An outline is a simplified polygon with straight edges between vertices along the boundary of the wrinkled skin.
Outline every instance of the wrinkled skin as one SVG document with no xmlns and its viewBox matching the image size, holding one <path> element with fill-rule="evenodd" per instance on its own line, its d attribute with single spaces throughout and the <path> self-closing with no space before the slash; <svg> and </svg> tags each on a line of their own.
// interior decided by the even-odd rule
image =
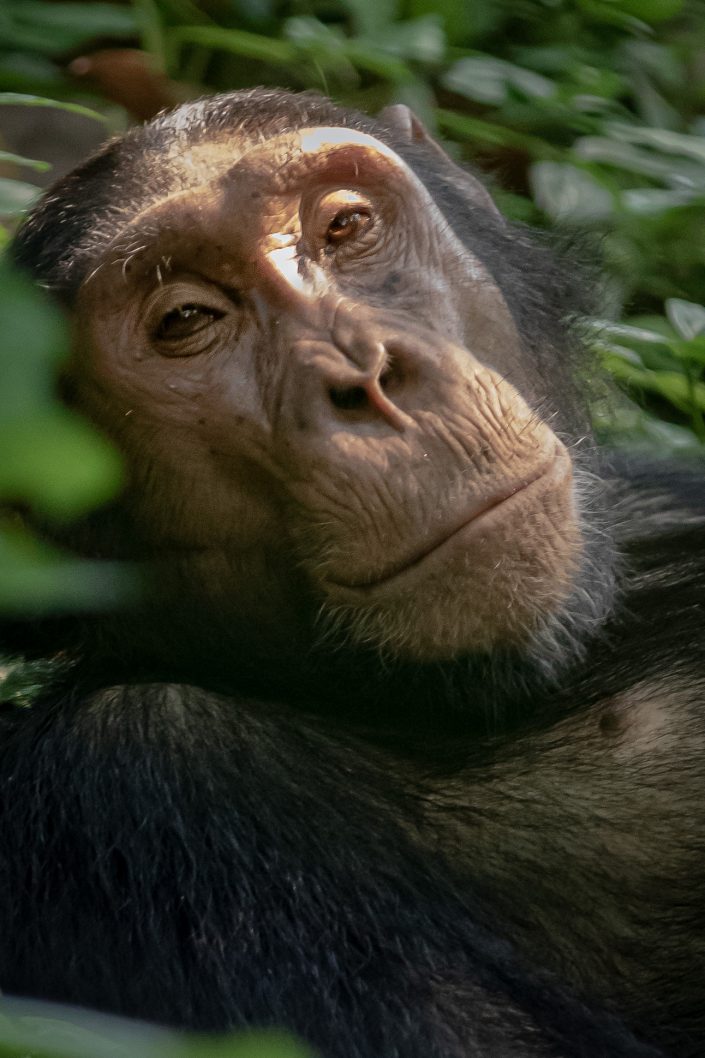
<svg viewBox="0 0 705 1058">
<path fill-rule="evenodd" d="M 416 659 L 441 659 L 502 644 L 525 643 L 568 596 L 583 551 L 573 498 L 571 464 L 564 446 L 503 375 L 519 358 L 519 338 L 501 293 L 479 261 L 468 255 L 413 172 L 378 139 L 348 130 L 316 128 L 275 138 L 248 150 L 217 179 L 166 199 L 139 214 L 108 248 L 78 298 L 83 355 L 74 368 L 80 380 L 80 402 L 114 435 L 135 468 L 135 520 L 161 555 L 172 547 L 198 549 L 207 592 L 236 599 L 239 620 L 259 624 L 243 602 L 242 587 L 276 601 L 276 629 L 266 633 L 309 648 L 319 604 L 355 639 Z M 169 482 L 169 500 L 158 505 L 142 482 L 156 466 Z M 190 319 L 175 320 L 180 306 L 192 306 Z"/>
<path fill-rule="evenodd" d="M 697 1058 L 704 1052 L 705 745 L 702 586 L 705 582 L 705 492 L 698 474 L 608 460 L 593 446 L 580 395 L 587 375 L 561 318 L 576 306 L 569 268 L 508 228 L 477 181 L 450 162 L 405 108 L 390 108 L 377 123 L 313 98 L 259 90 L 187 106 L 118 141 L 57 187 L 19 232 L 14 256 L 62 301 L 73 318 L 76 345 L 63 382 L 65 396 L 112 437 L 126 457 L 129 484 L 115 505 L 67 531 L 64 538 L 82 553 L 141 561 L 149 571 L 144 597 L 130 612 L 7 632 L 13 644 L 69 653 L 74 668 L 31 712 L 9 712 L 0 753 L 0 987 L 195 1028 L 284 1023 L 334 1058 L 552 1058 L 666 1054 Z"/>
</svg>

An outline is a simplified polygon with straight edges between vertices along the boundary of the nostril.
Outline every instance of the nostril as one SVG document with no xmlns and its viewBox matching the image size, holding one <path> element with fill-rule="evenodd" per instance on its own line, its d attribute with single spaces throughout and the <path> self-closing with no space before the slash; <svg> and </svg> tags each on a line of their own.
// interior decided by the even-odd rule
<svg viewBox="0 0 705 1058">
<path fill-rule="evenodd" d="M 364 407 L 368 404 L 368 399 L 366 391 L 363 387 L 357 386 L 352 387 L 332 387 L 328 390 L 331 401 L 336 408 L 343 410 L 356 410 Z"/>
</svg>

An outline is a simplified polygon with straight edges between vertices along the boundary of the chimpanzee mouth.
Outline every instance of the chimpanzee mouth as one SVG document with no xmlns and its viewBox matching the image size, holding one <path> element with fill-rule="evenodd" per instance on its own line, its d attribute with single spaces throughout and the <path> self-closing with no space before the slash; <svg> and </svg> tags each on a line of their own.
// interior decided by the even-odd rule
<svg viewBox="0 0 705 1058">
<path fill-rule="evenodd" d="M 524 503 L 533 505 L 544 493 L 563 485 L 572 472 L 571 458 L 561 443 L 551 451 L 549 459 L 529 475 L 505 484 L 490 497 L 477 506 L 449 531 L 444 532 L 413 554 L 385 570 L 381 576 L 352 582 L 329 581 L 334 587 L 346 590 L 369 591 L 387 585 L 394 580 L 414 571 L 427 560 L 456 545 L 465 549 L 474 535 L 489 529 L 494 522 L 509 516 L 513 507 Z"/>
</svg>

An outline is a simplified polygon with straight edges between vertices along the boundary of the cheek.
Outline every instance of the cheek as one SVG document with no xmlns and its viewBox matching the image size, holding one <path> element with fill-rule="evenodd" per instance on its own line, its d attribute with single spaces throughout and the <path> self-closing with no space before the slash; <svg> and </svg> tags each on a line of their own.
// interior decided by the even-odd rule
<svg viewBox="0 0 705 1058">
<path fill-rule="evenodd" d="M 274 538 L 277 521 L 277 488 L 269 453 L 271 445 L 246 349 L 178 360 L 132 351 L 128 338 L 117 335 L 113 346 L 94 332 L 85 336 L 70 372 L 74 402 L 112 439 L 126 461 L 130 486 L 125 500 L 144 540 L 166 544 L 172 539 L 182 546 L 248 548 L 254 541 Z"/>
<path fill-rule="evenodd" d="M 225 331 L 209 349 L 191 356 L 162 356 L 132 324 L 126 313 L 115 312 L 105 319 L 97 317 L 83 331 L 76 344 L 77 352 L 69 369 L 79 405 L 116 438 L 133 436 L 136 426 L 146 431 L 168 430 L 171 437 L 193 435 L 194 445 L 210 443 L 215 438 L 230 437 L 229 443 L 237 450 L 236 438 L 246 429 L 262 431 L 263 414 L 259 393 L 259 384 L 254 372 L 252 343 L 240 328 Z"/>
</svg>

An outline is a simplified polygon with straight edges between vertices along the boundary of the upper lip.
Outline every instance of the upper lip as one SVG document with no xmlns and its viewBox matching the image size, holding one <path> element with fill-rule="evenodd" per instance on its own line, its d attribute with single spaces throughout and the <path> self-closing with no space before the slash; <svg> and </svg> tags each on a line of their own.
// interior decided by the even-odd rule
<svg viewBox="0 0 705 1058">
<path fill-rule="evenodd" d="M 532 472 L 504 484 L 487 498 L 479 502 L 456 523 L 449 529 L 442 530 L 438 535 L 425 545 L 386 569 L 382 574 L 371 579 L 354 582 L 335 581 L 339 587 L 353 589 L 367 589 L 376 587 L 419 564 L 432 553 L 452 539 L 455 535 L 482 516 L 524 490 L 548 473 L 555 463 L 558 456 L 557 452 L 553 452 L 550 457 Z"/>
</svg>

